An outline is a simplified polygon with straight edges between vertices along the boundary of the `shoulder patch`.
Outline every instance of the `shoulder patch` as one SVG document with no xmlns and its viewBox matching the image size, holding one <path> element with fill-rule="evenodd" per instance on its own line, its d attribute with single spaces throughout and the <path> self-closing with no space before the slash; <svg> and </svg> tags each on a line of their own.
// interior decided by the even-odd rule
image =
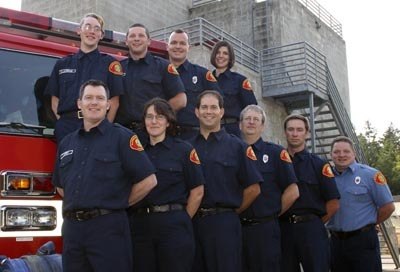
<svg viewBox="0 0 400 272">
<path fill-rule="evenodd" d="M 245 79 L 242 84 L 242 88 L 248 91 L 252 91 L 250 92 L 254 91 L 252 89 L 252 87 L 249 80 L 247 79 Z"/>
<path fill-rule="evenodd" d="M 110 73 L 117 75 L 121 75 L 119 76 L 123 75 L 123 71 L 122 66 L 119 61 L 112 61 L 114 62 L 110 63 L 109 68 L 108 67 Z"/>
<path fill-rule="evenodd" d="M 378 185 L 383 185 L 387 184 L 386 178 L 385 177 L 382 173 L 382 172 L 379 171 L 374 175 L 374 179 L 375 183 L 380 184 Z"/>
<path fill-rule="evenodd" d="M 142 151 L 144 150 L 142 145 L 137 135 L 133 135 L 130 140 L 130 148 L 133 150 L 138 151 Z"/>
<path fill-rule="evenodd" d="M 323 166 L 322 170 L 322 174 L 327 177 L 331 178 L 335 177 L 334 176 L 331 166 L 327 163 Z"/>
<path fill-rule="evenodd" d="M 288 150 L 283 149 L 280 154 L 280 159 L 283 161 L 290 163 L 292 163 L 292 161 L 288 152 L 286 151 Z"/>
<path fill-rule="evenodd" d="M 212 82 L 217 82 L 216 78 L 214 76 L 211 71 L 207 71 L 206 76 L 206 80 Z"/>
<path fill-rule="evenodd" d="M 169 64 L 167 70 L 169 71 L 167 72 L 174 75 L 178 75 L 179 77 L 179 74 L 175 67 L 171 64 Z"/>
<path fill-rule="evenodd" d="M 200 160 L 195 149 L 191 149 L 193 150 L 190 153 L 190 161 L 196 164 L 200 165 Z"/>
<path fill-rule="evenodd" d="M 251 146 L 248 146 L 247 150 L 246 151 L 246 156 L 250 159 L 256 161 L 257 159 L 256 155 L 255 155 L 254 151 Z"/>
</svg>

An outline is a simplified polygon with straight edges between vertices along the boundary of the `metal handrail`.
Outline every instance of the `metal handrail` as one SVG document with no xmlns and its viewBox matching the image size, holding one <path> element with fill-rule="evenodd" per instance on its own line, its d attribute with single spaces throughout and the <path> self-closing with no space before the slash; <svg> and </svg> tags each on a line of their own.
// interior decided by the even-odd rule
<svg viewBox="0 0 400 272">
<path fill-rule="evenodd" d="M 313 0 L 297 0 L 301 3 L 324 23 L 329 27 L 336 33 L 341 37 L 342 37 L 342 24 L 336 19 L 324 8 L 317 2 Z"/>
<path fill-rule="evenodd" d="M 222 1 L 220 0 L 192 0 L 192 7 L 195 7 L 211 3 L 216 2 Z"/>
<path fill-rule="evenodd" d="M 189 41 L 191 45 L 202 45 L 211 48 L 220 40 L 226 40 L 234 47 L 236 62 L 256 72 L 260 72 L 260 52 L 222 29 L 202 18 L 196 18 L 191 20 L 183 22 L 166 27 L 155 30 L 150 33 L 151 39 L 167 41 L 171 32 L 177 29 L 182 29 L 188 33 L 189 37 Z"/>
<path fill-rule="evenodd" d="M 300 42 L 288 45 L 264 49 L 261 53 L 261 64 L 263 76 L 262 79 L 262 84 L 264 88 L 279 88 L 291 86 L 298 84 L 307 84 L 317 89 L 323 93 L 327 93 L 326 76 L 326 61 L 325 56 L 306 42 Z"/>
</svg>

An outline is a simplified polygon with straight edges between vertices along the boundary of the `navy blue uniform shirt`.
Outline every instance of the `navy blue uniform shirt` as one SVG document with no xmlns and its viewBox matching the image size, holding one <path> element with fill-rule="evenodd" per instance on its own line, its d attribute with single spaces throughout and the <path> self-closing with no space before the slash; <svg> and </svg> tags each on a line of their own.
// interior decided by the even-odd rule
<svg viewBox="0 0 400 272">
<path fill-rule="evenodd" d="M 183 84 L 174 66 L 164 59 L 147 53 L 145 57 L 139 60 L 134 60 L 129 57 L 121 62 L 125 75 L 123 78 L 124 88 L 125 92 L 123 97 L 121 97 L 119 107 L 116 118 L 116 122 L 126 126 L 134 122 L 140 122 L 142 116 L 144 104 L 153 98 L 158 97 L 168 100 L 180 93 L 185 91 Z"/>
<path fill-rule="evenodd" d="M 294 154 L 292 158 L 293 164 L 298 181 L 297 186 L 298 184 L 300 196 L 284 215 L 281 216 L 283 217 L 294 214 L 299 215 L 312 213 L 323 217 L 326 213 L 325 203 L 330 200 L 335 199 L 339 199 L 340 195 L 338 191 L 333 173 L 329 163 L 323 160 L 316 155 L 311 153 L 306 150 Z"/>
<path fill-rule="evenodd" d="M 257 157 L 257 166 L 262 175 L 264 181 L 261 185 L 261 193 L 247 210 L 241 213 L 241 217 L 248 218 L 260 218 L 279 214 L 281 210 L 281 196 L 285 189 L 291 184 L 297 182 L 297 180 L 289 154 L 282 146 L 269 142 L 264 142 L 261 137 L 259 140 L 252 145 L 254 151 Z"/>
<path fill-rule="evenodd" d="M 224 106 L 225 112 L 224 117 L 235 118 L 239 120 L 241 110 L 247 106 L 253 104 L 258 104 L 256 99 L 250 83 L 248 79 L 242 75 L 238 73 L 234 72 L 230 70 L 226 70 L 217 77 L 218 85 L 224 96 Z M 213 74 L 216 75 L 216 71 L 214 70 Z"/>
<path fill-rule="evenodd" d="M 145 150 L 149 158 L 157 170 L 156 176 L 158 181 L 157 185 L 141 202 L 136 205 L 138 207 L 147 207 L 152 205 L 177 204 L 186 205 L 190 190 L 205 183 L 199 159 L 194 148 L 189 143 L 177 138 L 167 136 L 165 140 L 153 146 L 149 144 L 145 145 Z"/>
<path fill-rule="evenodd" d="M 243 196 L 243 189 L 255 183 L 262 182 L 262 178 L 259 172 L 256 168 L 256 157 L 252 148 L 237 137 L 227 133 L 223 127 L 221 130 L 210 134 L 207 140 L 200 134 L 192 139 L 192 143 L 198 153 L 205 178 L 205 192 L 201 206 L 207 208 L 220 206 L 234 208 L 238 208 L 242 202 Z"/>
<path fill-rule="evenodd" d="M 197 127 L 199 126 L 199 122 L 195 114 L 195 109 L 198 95 L 206 90 L 216 90 L 222 94 L 219 88 L 217 81 L 211 72 L 205 68 L 200 66 L 196 64 L 192 64 L 187 60 L 177 68 L 178 71 L 185 88 L 187 97 L 187 103 L 186 107 L 180 110 L 177 115 L 177 120 L 179 125 L 193 126 Z"/>
<path fill-rule="evenodd" d="M 122 95 L 123 91 L 122 77 L 123 73 L 121 64 L 119 62 L 109 55 L 101 53 L 97 49 L 88 53 L 85 53 L 80 50 L 75 54 L 63 58 L 57 61 L 54 67 L 46 89 L 46 94 L 59 98 L 58 110 L 58 114 L 63 115 L 61 114 L 79 110 L 77 107 L 77 102 L 79 95 L 80 86 L 85 82 L 91 79 L 101 80 L 107 85 L 110 91 L 110 97 Z"/>
<path fill-rule="evenodd" d="M 117 124 L 113 124 L 105 119 L 96 127 L 92 128 L 89 132 L 85 132 L 82 128 L 66 136 L 59 145 L 56 160 L 55 170 L 53 176 L 53 181 L 54 185 L 64 189 L 63 210 L 99 208 L 110 209 L 123 209 L 128 207 L 128 199 L 133 183 L 140 181 L 155 172 L 155 168 L 151 163 L 138 140 L 137 136 L 127 129 Z"/>
</svg>

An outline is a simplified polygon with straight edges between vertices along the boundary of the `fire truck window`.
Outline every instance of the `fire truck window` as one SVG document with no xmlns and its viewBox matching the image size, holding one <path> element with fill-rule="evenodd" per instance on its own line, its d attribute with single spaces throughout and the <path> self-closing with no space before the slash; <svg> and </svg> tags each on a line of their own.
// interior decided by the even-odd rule
<svg viewBox="0 0 400 272">
<path fill-rule="evenodd" d="M 54 127 L 54 115 L 50 115 L 51 109 L 47 109 L 50 105 L 50 98 L 44 96 L 44 91 L 50 74 L 57 59 L 52 57 L 40 55 L 1 49 L 0 52 L 0 122 L 20 122 L 25 124 L 38 125 L 43 125 L 49 127 Z"/>
</svg>

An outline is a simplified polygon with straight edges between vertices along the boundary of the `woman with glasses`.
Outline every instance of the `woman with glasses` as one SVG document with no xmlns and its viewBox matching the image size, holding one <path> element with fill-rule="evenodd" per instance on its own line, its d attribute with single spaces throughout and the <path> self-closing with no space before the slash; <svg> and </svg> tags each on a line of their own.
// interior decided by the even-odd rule
<svg viewBox="0 0 400 272">
<path fill-rule="evenodd" d="M 145 151 L 157 170 L 156 174 L 158 183 L 156 187 L 141 201 L 132 207 L 129 211 L 134 251 L 133 255 L 134 261 L 134 271 L 152 272 L 165 271 L 182 272 L 191 270 L 194 254 L 195 246 L 191 219 L 195 214 L 200 204 L 204 191 L 203 185 L 204 181 L 199 159 L 195 150 L 189 143 L 175 137 L 176 129 L 176 118 L 173 110 L 166 100 L 159 98 L 154 98 L 145 104 L 142 120 L 149 139 L 145 147 Z"/>
</svg>

